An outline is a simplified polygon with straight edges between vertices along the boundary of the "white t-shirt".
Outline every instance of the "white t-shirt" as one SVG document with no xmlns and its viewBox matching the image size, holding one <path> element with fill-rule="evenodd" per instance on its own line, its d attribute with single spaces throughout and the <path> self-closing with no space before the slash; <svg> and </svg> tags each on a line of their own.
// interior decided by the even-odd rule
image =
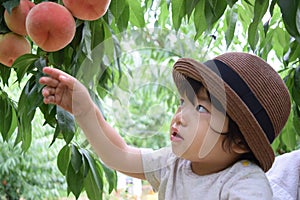
<svg viewBox="0 0 300 200">
<path fill-rule="evenodd" d="M 208 175 L 200 176 L 192 172 L 191 167 L 191 162 L 189 161 L 175 156 L 170 148 L 165 148 L 155 151 L 151 151 L 144 149 L 142 153 L 144 172 L 147 180 L 152 186 L 154 191 L 158 192 L 158 196 L 160 200 L 196 200 L 194 199 L 212 200 L 272 200 L 272 191 L 264 172 L 256 165 L 248 161 L 240 161 L 222 171 Z"/>
</svg>

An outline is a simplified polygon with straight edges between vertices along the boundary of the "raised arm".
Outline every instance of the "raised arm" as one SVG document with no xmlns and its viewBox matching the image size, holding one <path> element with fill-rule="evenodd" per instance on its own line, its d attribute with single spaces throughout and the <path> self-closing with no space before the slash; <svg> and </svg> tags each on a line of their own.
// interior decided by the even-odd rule
<svg viewBox="0 0 300 200">
<path fill-rule="evenodd" d="M 55 104 L 73 114 L 78 124 L 84 132 L 86 137 L 97 154 L 105 164 L 114 169 L 131 176 L 142 179 L 146 179 L 144 175 L 140 149 L 127 145 L 124 140 L 105 120 L 97 107 L 93 102 L 86 88 L 75 78 L 57 69 L 46 67 L 42 71 L 49 76 L 47 76 L 40 78 L 40 83 L 45 85 L 42 92 L 44 99 L 44 103 L 49 104 Z"/>
</svg>

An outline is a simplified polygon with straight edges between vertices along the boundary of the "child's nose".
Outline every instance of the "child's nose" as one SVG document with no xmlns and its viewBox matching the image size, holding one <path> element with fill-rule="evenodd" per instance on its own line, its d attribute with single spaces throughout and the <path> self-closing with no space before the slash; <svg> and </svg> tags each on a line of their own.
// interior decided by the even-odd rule
<svg viewBox="0 0 300 200">
<path fill-rule="evenodd" d="M 174 122 L 178 125 L 183 125 L 184 127 L 185 123 L 183 116 L 183 109 L 182 108 L 178 108 L 177 112 L 175 114 L 174 118 Z"/>
</svg>

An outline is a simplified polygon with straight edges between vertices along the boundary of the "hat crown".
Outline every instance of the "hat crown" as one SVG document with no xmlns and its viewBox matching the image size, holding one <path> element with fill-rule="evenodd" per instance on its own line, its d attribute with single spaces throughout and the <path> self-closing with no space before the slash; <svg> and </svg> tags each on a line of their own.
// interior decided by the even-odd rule
<svg viewBox="0 0 300 200">
<path fill-rule="evenodd" d="M 235 53 L 226 53 L 219 56 L 215 57 L 215 60 L 221 61 L 234 70 L 245 82 L 261 104 L 266 111 L 273 125 L 275 136 L 276 137 L 280 132 L 284 126 L 289 116 L 290 110 L 290 96 L 287 88 L 281 77 L 278 74 L 271 66 L 262 59 L 254 55 L 238 52 L 239 53 L 233 52 Z"/>
</svg>

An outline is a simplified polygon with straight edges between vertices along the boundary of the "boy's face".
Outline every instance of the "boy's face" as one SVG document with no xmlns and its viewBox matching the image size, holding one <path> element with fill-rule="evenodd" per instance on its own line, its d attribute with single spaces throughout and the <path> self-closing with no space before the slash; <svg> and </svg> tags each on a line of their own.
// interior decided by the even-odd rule
<svg viewBox="0 0 300 200">
<path fill-rule="evenodd" d="M 204 87 L 202 87 L 192 103 L 190 102 L 186 96 L 181 97 L 181 103 L 171 122 L 170 132 L 170 136 L 173 152 L 178 156 L 193 162 L 199 162 L 201 161 L 218 163 L 227 156 L 228 152 L 223 149 L 222 143 L 226 136 L 219 134 L 228 132 L 228 117 L 216 109 L 211 103 Z"/>
</svg>

